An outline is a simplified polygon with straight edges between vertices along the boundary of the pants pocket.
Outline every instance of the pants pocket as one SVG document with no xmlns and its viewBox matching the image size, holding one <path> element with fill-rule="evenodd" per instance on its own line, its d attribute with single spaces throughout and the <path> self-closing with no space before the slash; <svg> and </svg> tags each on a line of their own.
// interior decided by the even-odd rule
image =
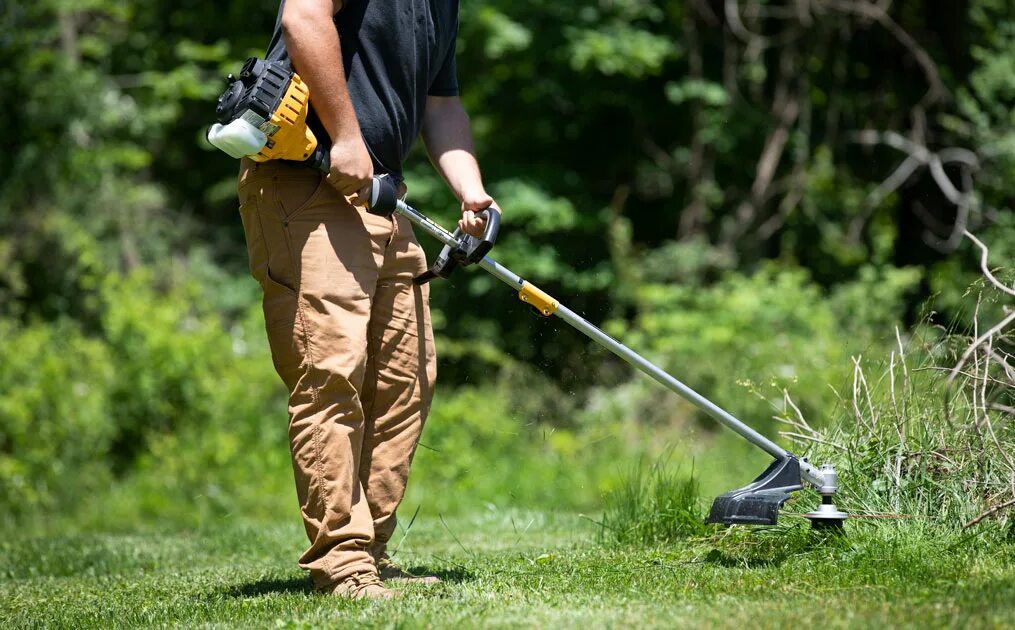
<svg viewBox="0 0 1015 630">
<path fill-rule="evenodd" d="M 277 178 L 273 187 L 275 194 L 275 204 L 278 210 L 280 218 L 285 221 L 291 220 L 315 204 L 330 185 L 322 174 L 308 170 L 306 174 L 293 175 Z"/>
<path fill-rule="evenodd" d="M 261 215 L 256 195 L 246 198 L 240 209 L 248 251 L 250 273 L 261 286 L 263 293 L 262 304 L 267 335 L 275 369 L 291 393 L 302 373 L 303 357 L 303 330 L 298 317 L 298 293 L 278 276 L 277 271 L 293 277 L 287 245 L 279 237 L 285 238 L 281 231 L 281 224 Z M 269 220 L 274 238 L 269 244 L 262 221 Z"/>
</svg>

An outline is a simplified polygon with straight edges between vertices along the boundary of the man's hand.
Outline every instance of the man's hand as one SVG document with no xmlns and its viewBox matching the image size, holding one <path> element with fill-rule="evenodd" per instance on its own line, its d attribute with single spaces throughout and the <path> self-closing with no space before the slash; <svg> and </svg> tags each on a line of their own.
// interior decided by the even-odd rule
<svg viewBox="0 0 1015 630">
<path fill-rule="evenodd" d="M 347 140 L 335 142 L 330 151 L 330 171 L 327 177 L 328 183 L 346 197 L 355 196 L 352 202 L 356 205 L 365 205 L 369 198 L 372 184 L 373 172 L 373 166 L 371 158 L 361 137 L 354 137 Z"/>
<path fill-rule="evenodd" d="M 458 227 L 467 234 L 479 238 L 483 236 L 486 227 L 485 221 L 477 214 L 488 208 L 492 211 L 500 212 L 493 199 L 485 191 L 481 191 L 471 195 L 464 196 L 462 204 L 462 217 L 458 223 Z"/>
</svg>

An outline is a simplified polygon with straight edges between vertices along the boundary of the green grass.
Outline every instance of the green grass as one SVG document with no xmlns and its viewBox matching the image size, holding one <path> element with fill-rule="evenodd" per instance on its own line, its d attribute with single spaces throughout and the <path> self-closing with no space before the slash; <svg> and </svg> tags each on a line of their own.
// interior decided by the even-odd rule
<svg viewBox="0 0 1015 630">
<path fill-rule="evenodd" d="M 648 467 L 641 461 L 618 487 L 605 498 L 606 510 L 601 521 L 601 539 L 613 541 L 622 544 L 661 544 L 704 534 L 707 530 L 697 479 L 692 472 L 684 475 L 668 466 L 669 458 L 666 454 Z"/>
<path fill-rule="evenodd" d="M 814 534 L 800 519 L 789 517 L 776 528 L 761 530 L 729 529 L 667 546 L 618 546 L 596 542 L 597 526 L 581 516 L 514 511 L 492 512 L 447 519 L 421 514 L 396 556 L 405 566 L 430 569 L 446 577 L 443 586 L 405 589 L 404 597 L 391 602 L 355 602 L 315 595 L 294 563 L 304 541 L 298 524 L 263 526 L 223 522 L 213 530 L 119 534 L 79 533 L 46 538 L 9 535 L 0 546 L 0 627 L 117 627 L 162 626 L 273 627 L 277 626 L 342 627 L 492 626 L 567 627 L 782 626 L 801 623 L 833 626 L 1002 627 L 1015 619 L 1015 543 L 949 534 L 916 522 L 850 521 L 845 539 Z"/>
</svg>

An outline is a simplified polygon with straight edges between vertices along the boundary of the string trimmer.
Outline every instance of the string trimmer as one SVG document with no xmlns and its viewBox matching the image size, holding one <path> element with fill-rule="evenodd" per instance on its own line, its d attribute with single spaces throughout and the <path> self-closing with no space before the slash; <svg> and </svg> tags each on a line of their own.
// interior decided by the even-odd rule
<svg viewBox="0 0 1015 630">
<path fill-rule="evenodd" d="M 494 246 L 499 230 L 499 212 L 485 209 L 480 216 L 486 220 L 485 234 L 480 238 L 465 234 L 459 229 L 451 233 L 397 197 L 394 186 L 384 176 L 375 178 L 368 211 L 380 215 L 398 214 L 405 217 L 429 235 L 443 243 L 444 247 L 431 269 L 415 280 L 420 283 L 436 278 L 446 278 L 458 267 L 477 265 L 517 291 L 519 299 L 532 307 L 543 317 L 557 317 L 678 395 L 689 401 L 718 421 L 776 459 L 750 484 L 723 494 L 714 500 L 707 523 L 775 525 L 779 510 L 793 492 L 809 484 L 822 496 L 822 502 L 818 509 L 805 515 L 817 527 L 839 527 L 848 516 L 836 508 L 833 500 L 838 488 L 836 471 L 832 465 L 823 465 L 820 469 L 776 444 L 633 350 L 616 340 L 545 292 L 486 255 Z"/>
<path fill-rule="evenodd" d="M 398 213 L 445 245 L 431 269 L 415 280 L 419 283 L 449 276 L 456 268 L 476 264 L 517 291 L 519 298 L 545 317 L 556 316 L 703 411 L 775 459 L 750 485 L 726 493 L 715 499 L 707 519 L 708 523 L 775 525 L 779 510 L 793 492 L 810 483 L 823 498 L 818 509 L 805 515 L 816 526 L 841 526 L 847 515 L 836 508 L 833 499 L 838 487 L 835 469 L 830 464 L 819 468 L 787 451 L 631 349 L 623 345 L 537 287 L 487 256 L 495 243 L 499 229 L 499 212 L 489 209 L 480 214 L 486 219 L 485 234 L 480 239 L 457 231 L 451 233 L 396 197 L 395 186 L 385 177 L 375 178 L 368 211 L 381 215 Z M 328 172 L 328 153 L 308 127 L 309 90 L 287 61 L 265 61 L 250 57 L 238 76 L 229 75 L 226 90 L 218 100 L 216 111 L 219 122 L 209 128 L 207 140 L 233 157 L 247 156 L 256 161 L 283 159 L 301 161 Z"/>
</svg>

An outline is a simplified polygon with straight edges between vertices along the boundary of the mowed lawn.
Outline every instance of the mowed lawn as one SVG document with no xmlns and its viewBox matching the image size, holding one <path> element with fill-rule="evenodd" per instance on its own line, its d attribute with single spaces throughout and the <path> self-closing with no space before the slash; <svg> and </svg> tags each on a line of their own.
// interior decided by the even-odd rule
<svg viewBox="0 0 1015 630">
<path fill-rule="evenodd" d="M 198 531 L 155 531 L 120 534 L 73 533 L 51 538 L 9 533 L 0 547 L 0 627 L 137 627 L 141 626 L 216 627 L 477 627 L 774 627 L 800 623 L 824 626 L 1009 627 L 1015 624 L 1015 543 L 984 544 L 977 536 L 929 536 L 916 524 L 851 522 L 845 538 L 822 539 L 790 516 L 776 530 L 723 530 L 707 538 L 648 548 L 616 547 L 597 539 L 597 526 L 581 516 L 494 511 L 455 519 L 420 514 L 396 556 L 405 566 L 430 569 L 445 578 L 443 585 L 402 589 L 403 597 L 389 602 L 348 601 L 314 594 L 295 562 L 304 540 L 297 523 L 261 526 L 224 523 Z"/>
</svg>

